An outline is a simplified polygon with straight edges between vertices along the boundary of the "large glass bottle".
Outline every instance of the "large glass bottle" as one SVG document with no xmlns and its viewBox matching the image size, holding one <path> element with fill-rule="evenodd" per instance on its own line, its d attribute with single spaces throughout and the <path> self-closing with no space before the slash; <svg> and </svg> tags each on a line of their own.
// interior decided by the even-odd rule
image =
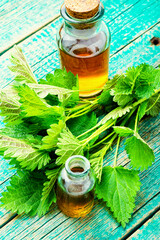
<svg viewBox="0 0 160 240">
<path fill-rule="evenodd" d="M 94 202 L 94 192 L 95 178 L 93 173 L 91 169 L 90 168 L 90 164 L 88 160 L 84 157 L 79 155 L 76 155 L 71 157 L 66 161 L 65 166 L 62 170 L 58 178 L 57 185 L 56 193 L 57 197 L 57 204 L 59 208 L 62 212 L 68 216 L 73 217 L 83 217 L 88 214 L 91 210 L 93 206 Z"/>
<path fill-rule="evenodd" d="M 109 29 L 106 24 L 102 21 L 102 17 L 104 14 L 104 6 L 100 3 L 96 11 L 83 12 L 79 13 L 69 8 L 70 6 L 67 8 L 65 4 L 61 6 L 61 15 L 64 19 L 64 22 L 61 27 L 58 33 L 57 38 L 59 50 L 60 59 L 61 63 L 61 68 L 65 67 L 67 71 L 71 71 L 74 75 L 78 74 L 79 82 L 80 96 L 85 97 L 92 96 L 100 92 L 108 79 L 109 59 L 109 53 L 110 43 L 111 37 Z M 76 0 L 71 4 L 73 5 L 80 0 Z M 86 2 L 81 0 L 82 3 Z M 92 1 L 87 1 L 88 2 L 92 3 Z"/>
</svg>

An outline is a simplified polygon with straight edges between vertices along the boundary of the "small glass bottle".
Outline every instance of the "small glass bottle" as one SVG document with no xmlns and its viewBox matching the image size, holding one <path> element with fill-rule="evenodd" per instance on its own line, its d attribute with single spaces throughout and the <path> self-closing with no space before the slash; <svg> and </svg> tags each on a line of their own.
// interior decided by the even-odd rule
<svg viewBox="0 0 160 240">
<path fill-rule="evenodd" d="M 60 210 L 66 215 L 72 217 L 83 217 L 88 214 L 91 210 L 94 204 L 94 191 L 95 179 L 93 171 L 90 168 L 90 164 L 88 160 L 84 157 L 79 155 L 76 155 L 71 157 L 66 161 L 65 166 L 62 170 L 58 178 L 57 185 L 56 193 L 57 197 L 57 204 Z"/>
<path fill-rule="evenodd" d="M 86 1 L 78 0 L 65 0 L 65 4 L 62 5 L 61 10 L 61 15 L 64 19 L 64 22 L 61 27 L 58 33 L 57 38 L 58 45 L 61 64 L 62 69 L 65 67 L 67 71 L 71 71 L 74 75 L 78 75 L 79 81 L 80 97 L 89 97 L 98 94 L 102 89 L 108 79 L 109 61 L 109 50 L 110 46 L 111 36 L 109 29 L 106 24 L 102 21 L 102 17 L 104 14 L 104 8 L 102 4 L 97 0 L 84 0 Z"/>
</svg>

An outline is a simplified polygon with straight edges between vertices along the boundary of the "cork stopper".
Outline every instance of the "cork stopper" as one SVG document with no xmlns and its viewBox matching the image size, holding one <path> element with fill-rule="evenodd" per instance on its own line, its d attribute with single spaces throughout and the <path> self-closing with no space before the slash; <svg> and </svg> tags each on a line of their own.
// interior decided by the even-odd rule
<svg viewBox="0 0 160 240">
<path fill-rule="evenodd" d="M 86 19 L 91 18 L 98 12 L 99 8 L 100 0 L 66 0 L 64 1 L 66 9 L 68 14 L 73 17 L 79 19 Z"/>
</svg>

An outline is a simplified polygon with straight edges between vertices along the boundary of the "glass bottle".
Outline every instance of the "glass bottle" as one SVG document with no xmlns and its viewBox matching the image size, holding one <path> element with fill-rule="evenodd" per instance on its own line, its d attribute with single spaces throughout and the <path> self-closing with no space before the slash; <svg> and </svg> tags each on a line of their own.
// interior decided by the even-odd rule
<svg viewBox="0 0 160 240">
<path fill-rule="evenodd" d="M 83 217 L 88 214 L 91 210 L 94 204 L 94 191 L 95 179 L 93 171 L 90 168 L 90 164 L 88 160 L 84 157 L 79 155 L 74 155 L 67 160 L 64 167 L 59 175 L 57 183 L 56 196 L 57 194 L 57 204 L 60 210 L 66 215 L 72 217 Z"/>
<path fill-rule="evenodd" d="M 101 20 L 104 14 L 104 8 L 101 2 L 97 8 L 97 12 L 93 11 L 94 16 L 81 12 L 81 15 L 76 15 L 76 12 L 72 11 L 68 11 L 64 3 L 61 8 L 61 15 L 64 19 L 64 22 L 61 27 L 58 33 L 57 37 L 61 66 L 62 70 L 65 67 L 67 71 L 71 71 L 74 75 L 78 75 L 79 81 L 80 97 L 89 97 L 98 94 L 102 89 L 108 79 L 109 61 L 109 50 L 110 46 L 111 36 L 108 26 Z M 87 1 L 91 4 L 93 1 Z M 79 0 L 75 0 L 76 2 Z M 82 3 L 85 1 L 81 1 Z"/>
</svg>

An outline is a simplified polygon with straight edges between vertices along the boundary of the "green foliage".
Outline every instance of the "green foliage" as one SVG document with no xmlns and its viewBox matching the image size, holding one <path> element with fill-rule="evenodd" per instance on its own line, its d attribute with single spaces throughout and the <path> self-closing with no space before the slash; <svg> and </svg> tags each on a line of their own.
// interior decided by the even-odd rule
<svg viewBox="0 0 160 240">
<path fill-rule="evenodd" d="M 63 121 L 61 119 L 58 124 L 53 124 L 49 127 L 51 128 L 47 130 L 47 133 L 48 135 L 44 137 L 43 138 L 42 140 L 43 144 L 41 148 L 41 150 L 45 149 L 52 150 L 56 147 L 58 141 L 58 137 L 59 137 L 61 132 L 65 125 Z"/>
<path fill-rule="evenodd" d="M 133 108 L 131 106 L 127 106 L 123 108 L 122 107 L 118 107 L 113 110 L 104 117 L 99 123 L 99 125 L 102 124 L 102 125 L 106 123 L 109 119 L 116 119 L 123 116 L 124 115 L 129 112 L 131 112 L 129 111 Z"/>
<path fill-rule="evenodd" d="M 50 85 L 65 89 L 73 90 L 74 91 L 70 92 L 70 95 L 66 95 L 65 97 L 64 93 L 60 101 L 62 101 L 64 106 L 74 106 L 79 100 L 79 93 L 78 76 L 74 76 L 74 74 L 70 72 L 68 72 L 64 69 L 57 69 L 54 71 L 54 75 L 50 73 L 46 75 L 46 80 L 42 79 L 40 79 L 40 84 Z"/>
<path fill-rule="evenodd" d="M 139 114 L 139 121 L 142 119 L 146 112 L 147 107 L 148 103 L 148 99 L 147 101 L 144 101 L 144 102 L 140 104 L 139 111 L 138 116 Z"/>
<path fill-rule="evenodd" d="M 48 181 L 44 182 L 43 186 L 41 202 L 40 208 L 38 210 L 38 215 L 40 216 L 45 214 L 49 209 L 51 205 L 51 204 L 56 202 L 56 198 L 55 189 L 54 187 L 59 173 L 61 169 L 61 167 L 57 168 L 51 170 L 48 170 L 46 171 L 46 175 L 48 179 Z"/>
<path fill-rule="evenodd" d="M 20 100 L 22 112 L 22 116 L 25 117 L 31 117 L 38 116 L 51 115 L 56 118 L 58 118 L 62 116 L 63 112 L 63 108 L 62 108 L 58 106 L 52 106 L 48 105 L 45 101 L 39 98 L 35 91 L 30 88 L 26 85 L 22 85 L 17 87 L 18 93 L 20 97 Z"/>
<path fill-rule="evenodd" d="M 22 122 L 22 120 L 20 116 L 21 111 L 20 107 L 20 103 L 15 99 L 9 97 L 6 93 L 1 91 L 0 94 L 0 116 L 3 116 L 4 118 L 3 122 L 7 124 L 9 127 L 9 125 L 13 125 L 18 124 Z"/>
<path fill-rule="evenodd" d="M 40 204 L 41 199 L 44 180 L 43 175 L 39 173 L 40 174 L 36 174 L 27 172 L 18 171 L 19 176 L 13 175 L 15 176 L 11 177 L 10 186 L 7 187 L 7 192 L 3 192 L 1 200 L 2 204 L 1 206 L 5 207 L 6 209 L 19 214 L 26 213 L 32 216 L 36 215 Z"/>
<path fill-rule="evenodd" d="M 54 71 L 54 75 L 50 73 L 46 75 L 46 80 L 41 79 L 40 82 L 40 84 L 46 84 L 55 86 L 68 89 L 73 89 L 73 87 L 76 87 L 78 90 L 78 85 L 77 76 L 74 76 L 73 73 L 69 72 L 67 74 L 67 71 L 65 69 L 61 70 L 62 69 L 57 69 Z"/>
<path fill-rule="evenodd" d="M 91 162 L 91 167 L 92 167 L 95 173 L 96 177 L 99 181 L 100 184 L 101 180 L 102 172 L 103 164 L 103 160 L 107 150 L 108 150 L 108 146 L 103 147 L 101 150 L 100 150 L 95 153 L 90 155 L 89 158 L 90 164 Z"/>
<path fill-rule="evenodd" d="M 17 161 L 19 161 L 22 168 L 25 168 L 32 171 L 37 168 L 40 169 L 48 164 L 50 160 L 50 156 L 45 151 L 41 151 L 35 148 L 28 144 L 23 140 L 21 140 L 9 137 L 4 135 L 0 135 L 0 151 L 6 159 L 11 158 L 16 158 Z"/>
<path fill-rule="evenodd" d="M 135 203 L 135 198 L 136 194 L 140 189 L 140 182 L 138 174 L 138 171 L 126 169 L 125 168 L 121 166 L 113 168 L 109 166 L 103 168 L 102 179 L 100 183 L 96 185 L 96 193 L 98 198 L 104 200 L 113 213 L 114 217 L 118 220 L 117 221 L 121 223 L 124 228 L 128 222 L 131 215 L 135 206 L 134 201 Z"/>
<path fill-rule="evenodd" d="M 37 214 L 40 216 L 44 215 L 49 209 L 52 203 L 56 201 L 55 185 L 59 172 L 64 166 L 65 162 L 70 156 L 77 155 L 84 155 L 88 157 L 97 179 L 96 193 L 98 198 L 103 199 L 114 214 L 115 218 L 124 226 L 128 222 L 134 207 L 134 200 L 140 184 L 137 171 L 125 169 L 122 167 L 116 167 L 116 162 L 120 137 L 125 137 L 132 136 L 126 139 L 125 147 L 133 167 L 141 170 L 146 169 L 151 165 L 154 160 L 154 155 L 152 150 L 141 138 L 137 132 L 138 123 L 146 113 L 154 116 L 158 114 L 160 110 L 160 100 L 159 96 L 160 86 L 160 70 L 146 64 L 130 68 L 123 74 L 117 75 L 111 80 L 107 82 L 101 94 L 95 98 L 79 99 L 78 77 L 67 71 L 58 69 L 52 74 L 47 74 L 46 80 L 41 80 L 38 84 L 21 50 L 15 46 L 11 61 L 15 65 L 9 68 L 16 73 L 15 84 L 0 91 L 0 114 L 5 122 L 4 126 L 0 131 L 0 154 L 10 161 L 10 165 L 17 170 L 18 175 L 11 178 L 11 184 L 3 194 L 1 201 L 6 209 L 20 214 L 24 212 L 31 215 Z M 114 168 L 108 167 L 103 167 L 103 160 L 106 152 L 112 145 L 119 134 L 114 163 Z"/>
<path fill-rule="evenodd" d="M 153 96 L 149 98 L 147 107 L 146 112 L 147 116 L 148 115 L 154 116 L 153 117 L 158 115 L 160 111 L 160 94 L 158 93 Z"/>
<path fill-rule="evenodd" d="M 118 134 L 120 135 L 118 136 L 125 137 L 135 134 L 133 133 L 135 132 L 131 129 L 127 127 L 117 126 L 115 126 L 113 127 L 115 132 Z"/>
<path fill-rule="evenodd" d="M 97 118 L 95 113 L 93 112 L 91 113 L 89 113 L 76 118 L 71 119 L 67 121 L 67 126 L 74 136 L 76 136 L 76 137 L 84 133 L 88 130 L 95 126 L 97 123 Z M 79 136 L 79 140 L 82 140 L 86 138 L 92 134 L 93 132 L 94 131 L 89 131 L 91 132 L 87 133 L 84 135 L 80 137 Z"/>
<path fill-rule="evenodd" d="M 58 147 L 58 148 L 55 152 L 59 157 L 57 158 L 56 163 L 58 165 L 64 164 L 68 158 L 74 155 L 83 155 L 83 151 L 84 147 L 77 138 L 73 136 L 73 135 L 68 129 L 64 129 L 62 133 L 60 134 L 60 138 L 57 140 L 59 140 L 57 145 Z"/>
<path fill-rule="evenodd" d="M 37 83 L 36 79 L 31 69 L 26 60 L 24 55 L 23 55 L 22 51 L 19 47 L 15 45 L 13 49 L 13 52 L 10 59 L 11 63 L 15 64 L 13 65 L 15 66 L 10 66 L 9 69 L 16 74 L 15 81 L 23 83 Z"/>
<path fill-rule="evenodd" d="M 136 133 L 136 136 L 133 136 L 127 139 L 125 143 L 125 148 L 128 155 L 131 160 L 131 163 L 134 168 L 142 170 L 146 169 L 150 166 L 151 166 L 155 159 L 153 151 L 143 139 Z"/>
</svg>

